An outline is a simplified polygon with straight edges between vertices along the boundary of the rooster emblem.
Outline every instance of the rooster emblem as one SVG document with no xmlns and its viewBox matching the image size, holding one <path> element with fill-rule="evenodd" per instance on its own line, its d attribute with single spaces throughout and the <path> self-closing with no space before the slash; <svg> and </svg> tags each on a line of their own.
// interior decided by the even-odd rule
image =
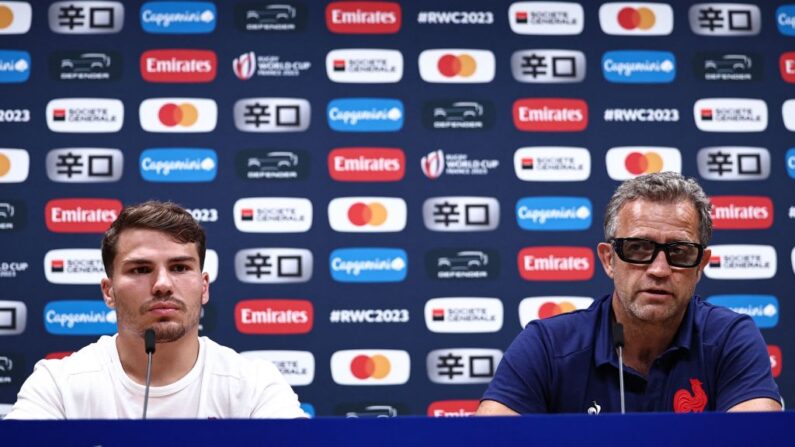
<svg viewBox="0 0 795 447">
<path fill-rule="evenodd" d="M 697 413 L 703 412 L 707 404 L 708 400 L 707 396 L 702 387 L 702 382 L 696 378 L 689 378 L 692 393 L 686 389 L 680 389 L 675 393 L 673 401 L 674 412 L 679 413 L 688 413 L 692 412 Z"/>
</svg>

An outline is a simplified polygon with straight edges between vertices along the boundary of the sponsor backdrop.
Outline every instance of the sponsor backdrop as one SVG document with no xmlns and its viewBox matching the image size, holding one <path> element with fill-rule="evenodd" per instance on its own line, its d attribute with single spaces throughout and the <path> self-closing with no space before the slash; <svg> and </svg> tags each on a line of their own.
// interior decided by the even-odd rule
<svg viewBox="0 0 795 447">
<path fill-rule="evenodd" d="M 506 347 L 527 322 L 586 307 L 612 287 L 594 258 L 606 200 L 621 180 L 668 169 L 698 178 L 716 205 L 713 256 L 698 289 L 710 302 L 752 315 L 769 345 L 771 366 L 786 399 L 795 401 L 795 382 L 783 359 L 795 356 L 795 315 L 787 304 L 793 298 L 795 127 L 795 5 L 781 2 L 729 3 L 474 2 L 310 2 L 241 0 L 220 2 L 0 1 L 0 404 L 10 404 L 37 359 L 60 357 L 114 330 L 116 314 L 101 303 L 99 238 L 124 204 L 153 198 L 176 201 L 188 207 L 209 233 L 208 271 L 212 279 L 210 304 L 203 310 L 201 332 L 252 357 L 274 360 L 313 414 L 359 417 L 404 415 L 459 416 L 471 414 Z"/>
</svg>

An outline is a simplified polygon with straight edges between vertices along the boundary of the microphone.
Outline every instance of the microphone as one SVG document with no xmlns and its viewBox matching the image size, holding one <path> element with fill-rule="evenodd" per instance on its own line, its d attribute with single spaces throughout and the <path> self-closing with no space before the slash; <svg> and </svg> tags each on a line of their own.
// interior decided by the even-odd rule
<svg viewBox="0 0 795 447">
<path fill-rule="evenodd" d="M 624 389 L 623 358 L 624 336 L 623 325 L 617 321 L 612 325 L 613 344 L 615 349 L 617 350 L 619 367 L 620 402 L 621 404 L 621 414 L 625 414 L 625 394 Z"/>
<path fill-rule="evenodd" d="M 151 379 L 151 371 L 153 356 L 155 349 L 155 332 L 152 328 L 145 330 L 144 337 L 145 351 L 147 355 L 147 366 L 146 375 L 145 392 L 143 410 L 143 415 L 142 420 L 146 419 L 149 394 Z"/>
</svg>

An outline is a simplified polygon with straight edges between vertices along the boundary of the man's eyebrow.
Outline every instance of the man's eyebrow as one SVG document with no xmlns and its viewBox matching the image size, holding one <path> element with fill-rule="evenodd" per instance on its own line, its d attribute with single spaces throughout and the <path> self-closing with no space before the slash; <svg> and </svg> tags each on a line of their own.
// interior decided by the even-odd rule
<svg viewBox="0 0 795 447">
<path fill-rule="evenodd" d="M 197 258 L 193 256 L 180 256 L 178 257 L 173 257 L 168 259 L 168 262 L 172 263 L 177 262 L 186 262 L 193 261 L 198 262 Z"/>
</svg>

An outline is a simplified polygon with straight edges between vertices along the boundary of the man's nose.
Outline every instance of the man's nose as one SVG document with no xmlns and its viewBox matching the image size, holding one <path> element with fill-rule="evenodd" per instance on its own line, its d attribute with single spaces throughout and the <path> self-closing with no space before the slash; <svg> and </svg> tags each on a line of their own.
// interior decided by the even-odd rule
<svg viewBox="0 0 795 447">
<path fill-rule="evenodd" d="M 649 264 L 647 268 L 647 272 L 653 276 L 660 277 L 665 277 L 670 275 L 672 271 L 671 267 L 668 263 L 666 256 L 663 250 L 660 250 L 652 260 L 651 264 Z"/>
<path fill-rule="evenodd" d="M 155 295 L 167 295 L 172 293 L 173 289 L 173 284 L 172 279 L 170 273 L 168 269 L 164 267 L 156 269 L 154 273 L 154 281 L 152 287 L 152 293 Z"/>
</svg>

